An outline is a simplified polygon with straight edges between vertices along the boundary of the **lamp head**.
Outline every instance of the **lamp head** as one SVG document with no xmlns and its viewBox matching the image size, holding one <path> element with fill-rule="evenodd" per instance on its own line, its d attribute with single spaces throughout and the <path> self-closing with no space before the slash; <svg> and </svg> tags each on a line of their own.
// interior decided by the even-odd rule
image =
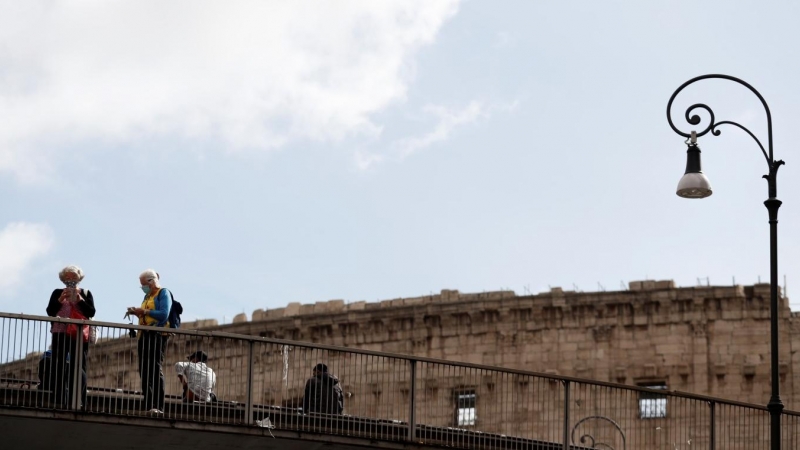
<svg viewBox="0 0 800 450">
<path fill-rule="evenodd" d="M 687 161 L 686 170 L 684 175 L 679 182 L 677 189 L 677 195 L 684 198 L 696 199 L 709 197 L 712 193 L 712 189 L 708 178 L 702 173 L 701 166 L 700 150 L 696 143 L 689 143 L 687 151 Z"/>
</svg>

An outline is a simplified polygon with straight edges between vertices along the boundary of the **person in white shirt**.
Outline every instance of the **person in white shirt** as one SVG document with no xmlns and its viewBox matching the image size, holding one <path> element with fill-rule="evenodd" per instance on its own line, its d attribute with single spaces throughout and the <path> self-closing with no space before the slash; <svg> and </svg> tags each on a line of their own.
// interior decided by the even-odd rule
<svg viewBox="0 0 800 450">
<path fill-rule="evenodd" d="M 179 362 L 174 365 L 179 379 L 183 385 L 184 393 L 184 400 L 189 402 L 196 401 L 207 402 L 211 401 L 216 380 L 216 376 L 213 370 L 206 365 L 208 358 L 207 354 L 202 351 L 198 351 L 193 354 L 188 356 L 188 362 Z"/>
</svg>

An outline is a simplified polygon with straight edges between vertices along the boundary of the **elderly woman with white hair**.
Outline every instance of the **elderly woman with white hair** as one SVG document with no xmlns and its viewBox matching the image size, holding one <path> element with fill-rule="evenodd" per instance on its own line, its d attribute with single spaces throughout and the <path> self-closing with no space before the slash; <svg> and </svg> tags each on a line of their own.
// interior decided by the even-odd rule
<svg viewBox="0 0 800 450">
<path fill-rule="evenodd" d="M 155 270 L 149 269 L 141 273 L 139 277 L 141 288 L 145 295 L 140 308 L 128 307 L 128 313 L 135 315 L 139 318 L 139 325 L 155 327 L 157 329 L 140 332 L 137 349 L 139 370 L 144 401 L 144 409 L 157 414 L 162 414 L 164 409 L 164 376 L 162 367 L 166 348 L 167 335 L 163 329 L 169 326 L 168 320 L 173 301 L 171 292 L 160 285 L 160 276 Z"/>
<path fill-rule="evenodd" d="M 84 274 L 80 267 L 70 265 L 59 271 L 59 280 L 65 284 L 65 288 L 55 289 L 51 295 L 46 311 L 49 317 L 82 318 L 89 319 L 94 317 L 96 311 L 92 294 L 89 290 L 78 288 L 78 284 L 84 279 Z M 73 393 L 69 388 L 74 383 L 74 370 L 69 370 L 67 366 L 67 360 L 77 361 L 75 353 L 78 338 L 82 335 L 81 330 L 73 335 L 67 324 L 55 322 L 51 325 L 52 341 L 52 366 L 54 382 L 54 390 L 53 394 L 56 407 L 62 407 L 71 404 Z M 81 404 L 85 406 L 86 394 L 86 376 L 88 341 L 84 340 L 82 344 L 83 354 L 81 375 L 83 379 L 81 397 Z"/>
</svg>

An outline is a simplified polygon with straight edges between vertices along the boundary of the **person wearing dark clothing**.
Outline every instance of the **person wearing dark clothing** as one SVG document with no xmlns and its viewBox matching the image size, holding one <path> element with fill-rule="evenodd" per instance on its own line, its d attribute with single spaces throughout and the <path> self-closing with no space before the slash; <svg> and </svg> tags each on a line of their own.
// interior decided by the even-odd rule
<svg viewBox="0 0 800 450">
<path fill-rule="evenodd" d="M 140 374 L 142 390 L 144 398 L 144 409 L 156 414 L 163 414 L 164 408 L 164 403 L 165 383 L 162 366 L 165 357 L 166 343 L 167 338 L 159 332 L 153 331 L 144 331 L 139 334 L 139 339 L 137 344 L 138 368 Z"/>
<path fill-rule="evenodd" d="M 53 375 L 52 352 L 51 350 L 47 350 L 42 356 L 38 364 L 38 372 L 39 384 L 38 389 L 51 392 L 54 391 L 55 385 L 55 378 Z M 67 359 L 66 366 L 68 369 L 69 365 L 69 359 Z"/>
<path fill-rule="evenodd" d="M 72 399 L 75 370 L 70 370 L 67 361 L 75 356 L 77 339 L 83 333 L 79 332 L 74 338 L 67 333 L 68 324 L 60 323 L 52 323 L 51 330 L 52 336 L 51 355 L 52 379 L 47 382 L 52 386 L 53 400 L 56 407 L 61 408 L 71 405 Z M 59 278 L 65 285 L 65 289 L 55 289 L 51 295 L 46 311 L 48 316 L 68 318 L 81 315 L 87 319 L 93 318 L 96 312 L 93 297 L 91 292 L 77 287 L 84 277 L 83 271 L 77 266 L 68 266 L 60 271 Z M 83 341 L 82 346 L 82 358 L 81 375 L 82 379 L 81 400 L 82 405 L 86 405 L 86 374 L 88 350 L 88 341 Z"/>
<path fill-rule="evenodd" d="M 165 356 L 167 336 L 168 318 L 172 302 L 172 294 L 166 289 L 161 287 L 158 273 L 149 268 L 138 277 L 145 296 L 140 308 L 128 307 L 128 313 L 139 317 L 139 325 L 154 327 L 150 330 L 140 332 L 137 348 L 138 363 L 145 409 L 154 414 L 163 414 L 165 402 L 165 381 L 162 367 Z"/>
<path fill-rule="evenodd" d="M 335 375 L 330 374 L 326 365 L 321 363 L 315 366 L 313 370 L 313 375 L 306 383 L 303 400 L 303 413 L 343 414 L 343 392 L 338 379 Z"/>
</svg>

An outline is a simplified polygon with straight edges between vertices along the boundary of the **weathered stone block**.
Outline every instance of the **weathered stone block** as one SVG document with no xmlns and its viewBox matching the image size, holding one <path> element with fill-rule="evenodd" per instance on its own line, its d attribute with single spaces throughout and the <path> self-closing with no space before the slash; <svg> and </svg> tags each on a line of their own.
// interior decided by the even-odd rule
<svg viewBox="0 0 800 450">
<path fill-rule="evenodd" d="M 577 366 L 574 370 L 575 375 L 579 378 L 592 379 L 593 377 L 593 370 L 591 367 L 585 366 Z"/>
<path fill-rule="evenodd" d="M 615 382 L 621 383 L 625 383 L 627 379 L 627 368 L 622 366 L 616 366 L 613 372 L 613 378 Z"/>
<path fill-rule="evenodd" d="M 284 308 L 283 309 L 283 314 L 279 317 L 286 317 L 298 315 L 300 310 L 301 304 L 298 302 L 291 302 Z"/>
<path fill-rule="evenodd" d="M 409 306 L 422 305 L 426 303 L 426 297 L 413 297 L 415 298 L 410 298 L 404 299 L 404 305 Z"/>
<path fill-rule="evenodd" d="M 459 290 L 451 290 L 443 289 L 440 293 L 438 301 L 450 302 L 459 300 Z"/>
<path fill-rule="evenodd" d="M 253 311 L 252 316 L 252 321 L 255 322 L 264 320 L 266 317 L 265 311 L 262 309 L 257 309 Z"/>
<path fill-rule="evenodd" d="M 656 289 L 675 289 L 675 285 L 674 280 L 662 280 L 660 281 L 656 281 L 654 287 Z"/>
<path fill-rule="evenodd" d="M 271 309 L 264 311 L 263 318 L 265 320 L 270 320 L 284 317 L 285 309 L 286 308 L 277 308 L 275 309 Z"/>
<path fill-rule="evenodd" d="M 652 297 L 655 301 L 664 302 L 667 307 L 669 306 L 669 301 L 676 299 L 676 292 L 669 290 L 662 290 L 660 291 L 653 292 Z"/>
<path fill-rule="evenodd" d="M 335 300 L 331 300 L 327 302 L 327 313 L 338 313 L 346 310 L 345 300 L 337 299 Z"/>
<path fill-rule="evenodd" d="M 248 321 L 247 316 L 245 313 L 241 313 L 234 316 L 233 321 L 233 323 L 243 323 Z"/>
</svg>

